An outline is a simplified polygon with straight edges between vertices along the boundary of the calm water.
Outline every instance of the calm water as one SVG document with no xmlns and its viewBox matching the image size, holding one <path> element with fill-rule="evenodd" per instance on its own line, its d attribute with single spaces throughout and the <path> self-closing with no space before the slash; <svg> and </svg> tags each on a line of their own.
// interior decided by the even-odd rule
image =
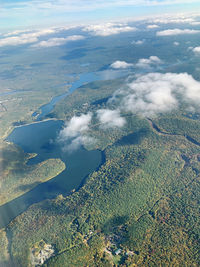
<svg viewBox="0 0 200 267">
<path fill-rule="evenodd" d="M 15 217 L 27 209 L 32 204 L 49 198 L 53 198 L 60 194 L 66 195 L 73 189 L 77 189 L 83 181 L 85 177 L 99 167 L 103 160 L 102 154 L 99 150 L 91 151 L 87 151 L 82 147 L 74 152 L 73 153 L 63 152 L 62 147 L 56 140 L 57 135 L 63 125 L 63 121 L 55 120 L 46 121 L 30 124 L 15 128 L 13 132 L 8 136 L 7 140 L 19 145 L 25 152 L 33 152 L 38 154 L 36 157 L 29 160 L 28 164 L 35 164 L 50 158 L 60 158 L 66 165 L 66 170 L 51 180 L 39 185 L 24 195 L 15 199 L 4 205 L 0 206 L 0 227 L 4 227 Z"/>
<path fill-rule="evenodd" d="M 124 76 L 128 74 L 128 71 L 126 70 L 116 70 L 108 69 L 106 70 L 97 72 L 85 73 L 80 75 L 78 80 L 72 83 L 72 84 L 69 90 L 65 93 L 61 95 L 54 97 L 49 103 L 44 105 L 40 107 L 40 113 L 37 117 L 38 113 L 37 111 L 32 114 L 32 116 L 37 118 L 36 121 L 39 121 L 52 111 L 55 105 L 60 101 L 75 91 L 75 90 L 83 85 L 84 85 L 91 82 L 103 80 L 107 80 L 119 78 Z"/>
</svg>

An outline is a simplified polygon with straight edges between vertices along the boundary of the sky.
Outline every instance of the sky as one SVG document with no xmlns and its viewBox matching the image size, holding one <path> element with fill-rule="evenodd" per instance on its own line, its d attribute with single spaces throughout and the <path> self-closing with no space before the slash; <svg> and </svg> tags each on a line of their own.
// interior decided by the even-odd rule
<svg viewBox="0 0 200 267">
<path fill-rule="evenodd" d="M 0 29 L 1 31 L 21 29 L 22 28 L 54 26 L 86 24 L 92 22 L 113 20 L 127 18 L 135 18 L 149 15 L 165 13 L 191 11 L 191 12 L 200 10 L 200 0 L 0 0 Z"/>
</svg>

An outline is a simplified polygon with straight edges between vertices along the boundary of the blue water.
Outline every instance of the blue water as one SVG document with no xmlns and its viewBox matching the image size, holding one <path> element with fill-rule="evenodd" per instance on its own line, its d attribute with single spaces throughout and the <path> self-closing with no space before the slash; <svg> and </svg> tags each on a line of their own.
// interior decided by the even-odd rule
<svg viewBox="0 0 200 267">
<path fill-rule="evenodd" d="M 29 160 L 27 164 L 31 165 L 36 164 L 51 158 L 59 158 L 66 164 L 66 169 L 54 178 L 48 181 L 38 185 L 32 190 L 0 207 L 0 227 L 5 227 L 11 220 L 24 211 L 31 205 L 34 203 L 47 199 L 55 198 L 59 194 L 67 195 L 73 189 L 78 189 L 88 175 L 99 167 L 103 161 L 103 156 L 102 152 L 98 150 L 89 151 L 81 147 L 77 150 L 73 152 L 63 152 L 63 145 L 56 141 L 59 132 L 63 126 L 63 121 L 59 120 L 48 120 L 18 127 L 15 128 L 11 134 L 7 137 L 7 141 L 12 142 L 21 147 L 26 152 L 33 153 L 37 153 L 37 156 Z M 23 185 L 21 185 L 22 189 Z"/>
</svg>

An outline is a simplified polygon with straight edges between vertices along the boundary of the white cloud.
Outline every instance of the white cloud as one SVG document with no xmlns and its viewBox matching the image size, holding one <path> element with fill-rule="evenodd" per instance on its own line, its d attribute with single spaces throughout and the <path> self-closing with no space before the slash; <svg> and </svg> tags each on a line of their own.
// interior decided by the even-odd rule
<svg viewBox="0 0 200 267">
<path fill-rule="evenodd" d="M 195 17 L 197 17 L 197 14 L 184 14 L 179 13 L 181 14 L 174 14 L 176 15 L 170 14 L 162 14 L 162 17 L 160 16 L 155 17 L 157 18 L 149 19 L 149 23 L 155 24 L 159 23 L 160 24 L 184 24 L 182 23 L 189 24 L 193 24 L 195 21 Z"/>
<path fill-rule="evenodd" d="M 132 41 L 131 44 L 137 45 L 141 45 L 146 41 L 144 39 L 142 40 Z"/>
<path fill-rule="evenodd" d="M 63 149 L 67 151 L 72 151 L 77 149 L 82 145 L 87 145 L 92 142 L 94 142 L 94 140 L 92 137 L 88 136 L 89 126 L 91 122 L 92 118 L 92 113 L 87 113 L 89 114 L 83 114 L 80 116 L 75 116 L 70 119 L 70 121 L 65 123 L 65 127 L 61 130 L 58 136 L 58 141 L 62 143 L 63 143 Z"/>
<path fill-rule="evenodd" d="M 118 23 L 107 23 L 105 24 L 91 25 L 83 28 L 83 31 L 86 31 L 95 36 L 108 36 L 121 33 L 124 32 L 136 31 L 137 30 L 135 27 L 131 27 L 126 24 Z"/>
<path fill-rule="evenodd" d="M 158 36 L 172 36 L 176 35 L 189 34 L 195 34 L 200 33 L 200 30 L 182 29 L 184 30 L 180 29 L 166 29 L 168 30 L 159 31 L 155 34 Z"/>
<path fill-rule="evenodd" d="M 5 37 L 14 36 L 24 33 L 29 33 L 32 31 L 28 29 L 26 30 L 18 30 L 10 32 L 7 33 L 3 35 Z"/>
<path fill-rule="evenodd" d="M 150 56 L 149 58 L 145 59 L 146 58 L 139 59 L 137 63 L 135 65 L 136 67 L 143 68 L 151 68 L 149 67 L 157 65 L 162 64 L 162 60 L 161 60 L 156 56 Z"/>
<path fill-rule="evenodd" d="M 40 30 L 31 32 L 27 30 L 28 31 L 19 31 L 11 32 L 3 36 L 8 36 L 5 38 L 1 38 L 0 41 L 0 47 L 5 46 L 12 46 L 28 44 L 37 42 L 39 37 L 46 35 L 52 34 L 56 32 L 56 29 L 42 29 L 44 30 Z"/>
<path fill-rule="evenodd" d="M 120 128 L 124 126 L 126 122 L 126 120 L 120 116 L 120 112 L 119 110 L 101 109 L 97 111 L 97 116 L 101 124 L 101 127 L 107 129 L 107 128 L 111 128 L 120 127 Z"/>
<path fill-rule="evenodd" d="M 31 37 L 30 35 L 30 37 L 25 34 L 25 35 L 9 37 L 0 39 L 0 47 L 7 46 L 11 46 L 22 45 L 36 42 L 38 41 L 37 37 Z"/>
<path fill-rule="evenodd" d="M 125 62 L 126 61 L 116 61 L 110 65 L 111 68 L 118 69 L 122 68 L 123 69 L 129 68 L 133 66 L 133 64 Z"/>
<path fill-rule="evenodd" d="M 198 21 L 193 21 L 189 24 L 196 26 L 200 25 L 200 22 Z"/>
<path fill-rule="evenodd" d="M 51 29 L 44 29 L 36 31 L 31 33 L 28 33 L 25 35 L 33 37 L 38 37 L 46 35 L 52 34 L 57 32 L 57 29 L 49 28 Z"/>
<path fill-rule="evenodd" d="M 200 46 L 194 48 L 192 47 L 189 49 L 192 50 L 194 53 L 199 54 L 200 54 Z"/>
<path fill-rule="evenodd" d="M 137 78 L 128 84 L 127 88 L 122 89 L 117 91 L 113 97 L 112 101 L 119 107 L 121 111 L 126 111 L 131 112 L 134 114 L 140 114 L 144 116 L 152 116 L 158 113 L 167 112 L 177 108 L 181 103 L 182 100 L 190 106 L 200 103 L 200 82 L 196 81 L 192 76 L 186 73 L 182 73 L 178 74 L 174 73 L 168 73 L 164 74 L 160 73 L 149 73 L 149 74 L 141 76 Z"/>
<path fill-rule="evenodd" d="M 92 114 L 90 113 L 86 114 L 82 114 L 81 116 L 76 116 L 72 117 L 70 121 L 66 123 L 65 127 L 61 131 L 59 137 L 62 140 L 66 140 L 64 139 L 76 137 L 80 134 L 84 133 L 84 132 L 88 131 L 89 127 L 90 122 L 91 124 Z"/>
<path fill-rule="evenodd" d="M 116 61 L 110 65 L 111 68 L 118 69 L 124 69 L 134 67 L 134 66 L 140 68 L 151 68 L 151 67 L 159 65 L 163 63 L 161 59 L 156 56 L 150 56 L 149 58 L 145 58 L 139 59 L 137 63 L 136 64 L 128 63 L 124 61 Z"/>
<path fill-rule="evenodd" d="M 180 43 L 175 41 L 173 44 L 176 46 L 179 46 L 180 44 Z"/>
<path fill-rule="evenodd" d="M 51 38 L 45 41 L 43 41 L 39 42 L 39 37 L 57 33 L 64 30 L 67 30 L 74 27 L 62 27 L 58 28 L 54 28 L 38 30 L 30 31 L 32 30 L 20 31 L 22 30 L 6 33 L 3 38 L 0 38 L 0 47 L 6 46 L 10 46 L 23 45 L 25 44 L 38 43 L 31 46 L 33 47 L 49 47 L 62 45 L 67 42 L 70 41 L 74 41 L 84 39 L 85 37 L 81 35 L 75 35 L 69 36 L 65 38 Z"/>
<path fill-rule="evenodd" d="M 159 27 L 159 26 L 155 24 L 151 24 L 147 26 L 147 29 L 154 29 Z"/>
<path fill-rule="evenodd" d="M 72 35 L 74 36 L 69 36 L 65 38 L 51 38 L 47 40 L 39 42 L 39 43 L 33 45 L 32 47 L 44 48 L 45 47 L 51 47 L 63 45 L 68 42 L 70 41 L 74 41 L 81 40 L 85 39 L 85 37 L 80 35 Z"/>
<path fill-rule="evenodd" d="M 31 36 L 38 37 L 51 34 L 57 33 L 63 31 L 64 31 L 78 27 L 76 26 L 63 26 L 61 27 L 55 27 L 40 29 L 35 29 L 17 30 L 13 31 L 3 34 L 4 37 L 16 36 L 24 34 L 27 34 Z"/>
</svg>

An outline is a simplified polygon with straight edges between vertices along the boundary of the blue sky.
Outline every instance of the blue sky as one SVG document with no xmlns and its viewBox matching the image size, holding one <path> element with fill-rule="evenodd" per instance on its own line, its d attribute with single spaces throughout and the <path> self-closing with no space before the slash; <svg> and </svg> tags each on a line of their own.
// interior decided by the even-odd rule
<svg viewBox="0 0 200 267">
<path fill-rule="evenodd" d="M 169 12 L 173 12 L 196 11 L 200 10 L 200 1 L 194 0 L 0 0 L 0 30 L 13 30 L 22 28 L 64 25 L 70 25 L 82 23 L 93 22 L 112 19 L 120 19 L 124 17 L 136 17 Z"/>
</svg>

